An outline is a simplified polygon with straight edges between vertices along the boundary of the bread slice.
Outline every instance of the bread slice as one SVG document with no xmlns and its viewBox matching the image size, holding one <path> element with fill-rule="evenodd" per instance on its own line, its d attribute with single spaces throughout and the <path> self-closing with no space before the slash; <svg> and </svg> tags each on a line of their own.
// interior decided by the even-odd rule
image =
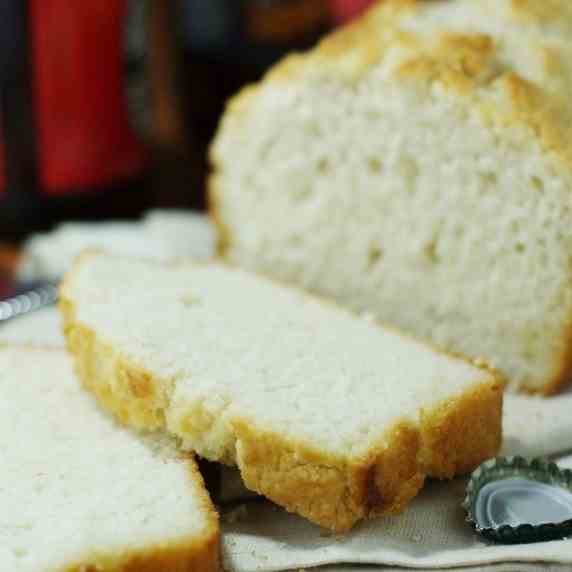
<svg viewBox="0 0 572 572">
<path fill-rule="evenodd" d="M 159 438 L 150 436 L 145 443 L 127 430 L 119 427 L 98 408 L 93 397 L 83 391 L 73 375 L 72 363 L 65 351 L 2 346 L 0 353 L 0 570 L 8 572 L 144 572 L 186 570 L 210 572 L 219 569 L 218 538 L 218 521 L 193 460 L 182 459 Z"/>
<path fill-rule="evenodd" d="M 498 451 L 501 435 L 502 385 L 491 372 L 450 356 L 303 293 L 216 263 L 199 266 L 192 264 L 162 265 L 94 253 L 84 255 L 63 282 L 61 297 L 65 334 L 82 381 L 122 422 L 141 429 L 164 429 L 181 440 L 183 447 L 209 459 L 238 466 L 247 487 L 321 525 L 342 532 L 361 518 L 402 509 L 421 487 L 425 476 L 448 477 L 469 470 Z"/>
<path fill-rule="evenodd" d="M 514 388 L 548 395 L 572 378 L 572 144 L 572 3 L 568 0 L 468 0 L 417 2 L 410 0 L 387 0 L 354 24 L 333 34 L 312 52 L 287 58 L 256 87 L 249 87 L 230 104 L 211 152 L 215 170 L 210 191 L 211 211 L 219 226 L 220 250 L 231 263 L 296 284 L 376 317 L 450 350 L 484 358 L 506 375 Z"/>
</svg>

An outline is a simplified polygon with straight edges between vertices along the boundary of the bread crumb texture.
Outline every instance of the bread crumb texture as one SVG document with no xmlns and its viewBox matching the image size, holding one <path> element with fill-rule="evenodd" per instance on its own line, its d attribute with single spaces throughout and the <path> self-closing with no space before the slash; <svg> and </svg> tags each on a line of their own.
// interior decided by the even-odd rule
<svg viewBox="0 0 572 572">
<path fill-rule="evenodd" d="M 474 357 L 483 356 L 506 375 L 513 389 L 548 394 L 557 391 L 572 375 L 572 211 L 570 201 L 572 178 L 572 4 L 567 0 L 474 0 L 440 1 L 388 0 L 377 5 L 362 18 L 326 38 L 315 50 L 284 59 L 258 85 L 248 87 L 229 104 L 211 151 L 210 211 L 219 229 L 219 252 L 229 261 L 333 298 L 356 310 L 371 312 L 379 318 L 445 348 Z"/>
<path fill-rule="evenodd" d="M 219 570 L 219 530 L 218 519 L 193 459 L 165 453 L 161 438 L 149 435 L 141 439 L 125 428 L 120 427 L 96 405 L 95 401 L 81 386 L 73 374 L 72 362 L 64 351 L 5 345 L 0 350 L 0 570 L 14 572 L 138 572 L 189 571 L 214 572 Z"/>
<path fill-rule="evenodd" d="M 158 267 L 103 256 L 81 260 L 63 283 L 61 304 L 67 341 L 82 383 L 123 423 L 138 429 L 164 429 L 179 439 L 183 448 L 194 450 L 206 458 L 238 466 L 246 487 L 264 495 L 284 507 L 334 531 L 346 531 L 359 519 L 398 512 L 417 494 L 426 476 L 449 478 L 468 471 L 498 452 L 501 436 L 502 384 L 494 373 L 437 351 L 295 290 L 274 285 L 269 281 L 218 265 Z M 200 303 L 189 306 L 179 301 L 189 289 Z M 127 307 L 128 299 L 138 300 L 138 306 Z"/>
</svg>

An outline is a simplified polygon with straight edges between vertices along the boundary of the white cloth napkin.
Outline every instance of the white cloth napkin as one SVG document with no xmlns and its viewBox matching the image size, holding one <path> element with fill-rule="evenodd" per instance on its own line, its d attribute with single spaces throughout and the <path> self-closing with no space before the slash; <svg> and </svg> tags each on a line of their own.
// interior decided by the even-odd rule
<svg viewBox="0 0 572 572">
<path fill-rule="evenodd" d="M 215 231 L 209 220 L 205 215 L 183 210 L 156 210 L 148 212 L 141 221 L 129 222 L 108 221 L 101 223 L 64 223 L 51 232 L 32 236 L 24 244 L 21 263 L 18 269 L 18 279 L 23 280 L 40 280 L 44 279 L 56 281 L 65 273 L 77 255 L 83 250 L 90 248 L 96 248 L 119 254 L 163 261 L 172 259 L 190 257 L 201 260 L 209 258 L 215 253 Z"/>
<path fill-rule="evenodd" d="M 97 248 L 124 255 L 163 261 L 188 257 L 198 260 L 205 260 L 214 256 L 216 239 L 214 227 L 207 216 L 186 210 L 154 210 L 147 213 L 140 221 L 130 222 L 107 221 L 102 223 L 64 223 L 51 232 L 32 236 L 25 243 L 20 264 L 17 270 L 17 278 L 23 281 L 35 281 L 48 280 L 57 282 L 69 268 L 78 254 L 86 248 Z M 59 315 L 54 308 L 47 308 L 0 325 L 0 341 L 15 343 L 62 347 L 65 343 L 61 331 Z"/>
</svg>

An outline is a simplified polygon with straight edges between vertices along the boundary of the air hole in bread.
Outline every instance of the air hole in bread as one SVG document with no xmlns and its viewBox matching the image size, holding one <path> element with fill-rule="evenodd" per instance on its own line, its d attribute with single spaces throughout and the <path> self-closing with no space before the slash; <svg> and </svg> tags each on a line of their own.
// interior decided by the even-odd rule
<svg viewBox="0 0 572 572">
<path fill-rule="evenodd" d="M 531 181 L 532 185 L 535 190 L 541 193 L 543 193 L 545 189 L 542 179 L 537 176 L 532 176 Z"/>
<path fill-rule="evenodd" d="M 368 269 L 370 270 L 377 266 L 381 260 L 383 256 L 383 252 L 382 248 L 378 245 L 372 244 L 369 249 L 368 256 Z"/>
<path fill-rule="evenodd" d="M 23 548 L 18 548 L 13 551 L 15 557 L 16 556 L 18 558 L 25 558 L 29 554 L 28 550 L 27 550 Z"/>
<path fill-rule="evenodd" d="M 498 177 L 495 173 L 491 172 L 485 172 L 481 175 L 484 185 L 484 187 L 487 188 L 495 187 L 497 185 L 498 181 Z"/>
<path fill-rule="evenodd" d="M 193 294 L 191 293 L 187 293 L 189 294 L 185 294 L 181 299 L 181 303 L 185 306 L 188 307 L 200 304 L 201 300 Z"/>
<path fill-rule="evenodd" d="M 326 174 L 330 172 L 331 169 L 329 160 L 327 158 L 323 158 L 321 159 L 320 159 L 317 165 L 317 169 L 318 173 L 322 174 Z"/>
<path fill-rule="evenodd" d="M 292 193 L 292 198 L 294 202 L 303 202 L 309 200 L 313 195 L 311 184 L 307 184 L 302 186 Z"/>
<path fill-rule="evenodd" d="M 424 249 L 424 253 L 427 260 L 432 264 L 438 264 L 441 260 L 440 256 L 438 252 L 438 238 L 434 237 L 425 245 Z"/>
<path fill-rule="evenodd" d="M 368 161 L 368 166 L 370 173 L 375 174 L 377 174 L 381 172 L 383 167 L 383 163 L 382 162 L 379 158 L 375 157 L 371 157 Z"/>
<path fill-rule="evenodd" d="M 399 161 L 398 170 L 402 178 L 405 190 L 411 194 L 415 193 L 417 189 L 417 182 L 420 172 L 419 166 L 416 160 L 408 155 L 404 155 Z"/>
</svg>

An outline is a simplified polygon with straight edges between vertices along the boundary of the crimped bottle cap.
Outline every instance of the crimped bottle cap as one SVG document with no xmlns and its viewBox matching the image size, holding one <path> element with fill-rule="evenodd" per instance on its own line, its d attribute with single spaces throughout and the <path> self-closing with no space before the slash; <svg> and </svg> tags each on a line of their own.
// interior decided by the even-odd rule
<svg viewBox="0 0 572 572">
<path fill-rule="evenodd" d="M 518 456 L 513 457 L 500 457 L 486 461 L 474 471 L 469 481 L 463 506 L 467 515 L 467 520 L 479 534 L 492 541 L 509 544 L 539 542 L 572 537 L 572 470 L 561 470 L 557 465 L 540 458 L 528 459 Z"/>
</svg>

